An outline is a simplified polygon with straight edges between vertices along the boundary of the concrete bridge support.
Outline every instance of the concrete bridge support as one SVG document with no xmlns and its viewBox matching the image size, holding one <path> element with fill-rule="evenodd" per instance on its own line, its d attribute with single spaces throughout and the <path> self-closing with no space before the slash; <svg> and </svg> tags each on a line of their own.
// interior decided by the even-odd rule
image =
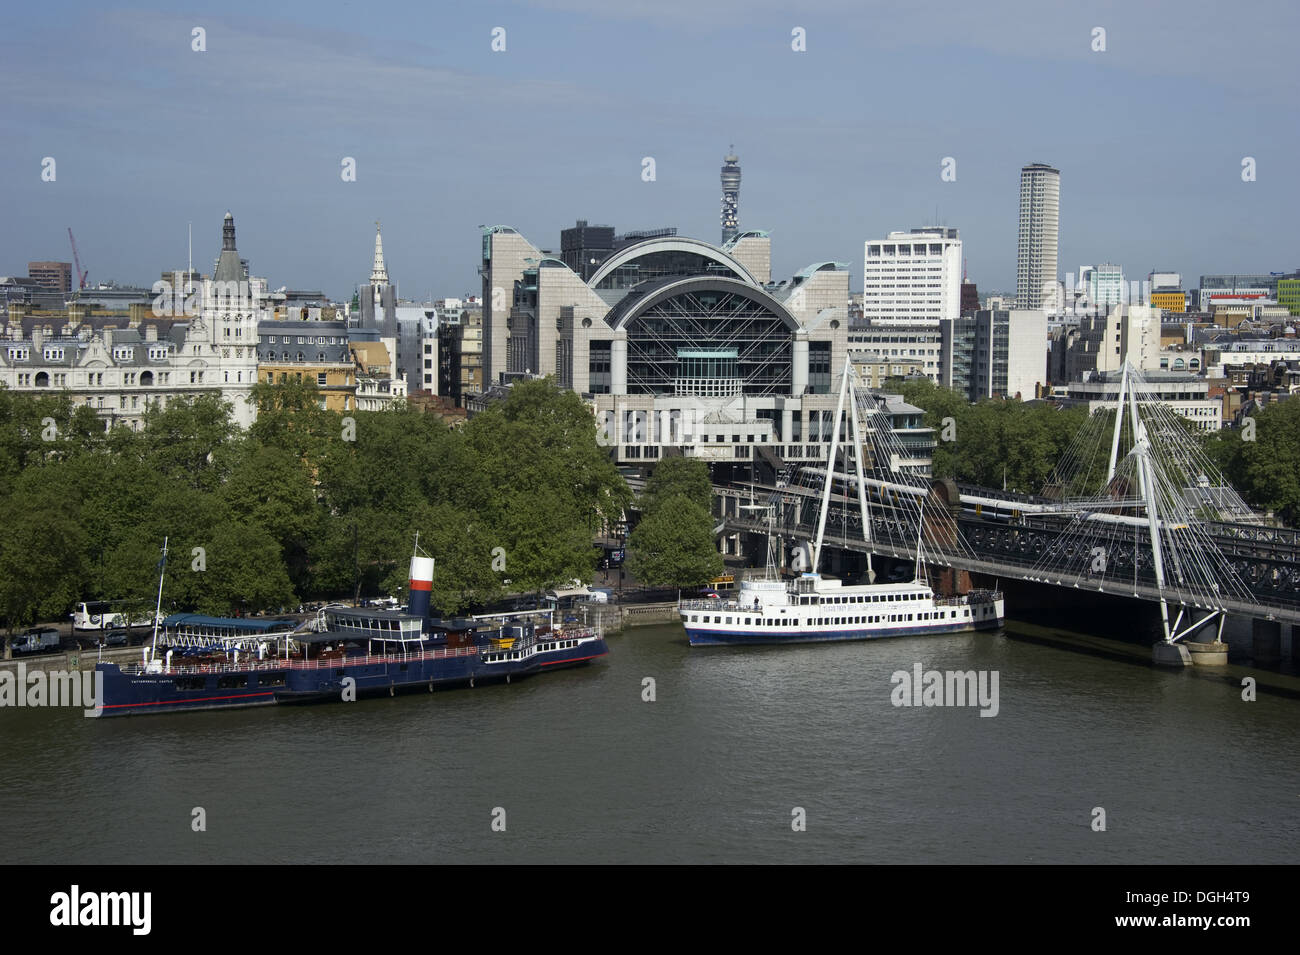
<svg viewBox="0 0 1300 955">
<path fill-rule="evenodd" d="M 1277 621 L 1254 619 L 1252 623 L 1252 657 L 1257 664 L 1274 664 L 1281 661 L 1281 623 Z"/>
</svg>

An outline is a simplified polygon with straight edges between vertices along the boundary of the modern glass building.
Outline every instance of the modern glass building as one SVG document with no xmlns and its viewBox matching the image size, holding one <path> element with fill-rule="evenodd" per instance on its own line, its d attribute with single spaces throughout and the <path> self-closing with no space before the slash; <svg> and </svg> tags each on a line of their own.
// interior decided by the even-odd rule
<svg viewBox="0 0 1300 955">
<path fill-rule="evenodd" d="M 759 461 L 814 460 L 826 454 L 827 425 L 834 411 L 834 388 L 848 355 L 848 264 L 816 262 L 786 281 L 770 282 L 770 237 L 762 231 L 739 232 L 724 248 L 678 235 L 656 235 L 613 251 L 587 279 L 562 261 L 543 254 L 510 227 L 496 226 L 483 232 L 485 366 L 491 354 L 492 385 L 512 375 L 551 375 L 561 385 L 588 396 L 622 464 L 648 464 L 671 452 L 701 457 L 715 463 L 753 467 Z"/>
</svg>

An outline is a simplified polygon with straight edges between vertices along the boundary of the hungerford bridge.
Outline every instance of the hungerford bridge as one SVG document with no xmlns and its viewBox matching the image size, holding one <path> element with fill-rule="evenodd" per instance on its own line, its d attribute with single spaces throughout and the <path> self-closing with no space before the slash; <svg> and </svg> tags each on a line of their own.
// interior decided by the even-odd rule
<svg viewBox="0 0 1300 955">
<path fill-rule="evenodd" d="M 1185 425 L 1132 367 L 1123 369 L 1112 416 L 1097 410 L 1070 445 L 1041 495 L 1024 495 L 931 479 L 895 465 L 908 457 L 878 398 L 858 386 L 851 368 L 842 379 L 829 456 L 834 465 L 830 482 L 824 466 L 788 465 L 772 485 L 748 483 L 714 487 L 719 533 L 751 532 L 780 538 L 781 542 L 823 540 L 826 545 L 866 555 L 868 577 L 874 579 L 871 554 L 921 563 L 938 578 L 936 589 L 957 589 L 968 572 L 1159 602 L 1164 639 L 1152 648 L 1155 662 L 1186 666 L 1192 650 L 1213 650 L 1226 662 L 1221 636 L 1227 614 L 1252 618 L 1257 657 L 1275 656 L 1280 649 L 1281 623 L 1300 623 L 1300 531 L 1264 525 L 1228 484 Z M 815 570 L 822 555 L 803 542 L 789 553 L 789 570 Z"/>
</svg>

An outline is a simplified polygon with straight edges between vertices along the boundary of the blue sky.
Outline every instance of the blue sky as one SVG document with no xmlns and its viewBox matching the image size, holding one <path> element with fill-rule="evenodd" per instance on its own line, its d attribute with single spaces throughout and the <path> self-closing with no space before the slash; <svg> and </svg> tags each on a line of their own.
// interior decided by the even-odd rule
<svg viewBox="0 0 1300 955">
<path fill-rule="evenodd" d="M 683 233 L 718 242 L 721 158 L 733 142 L 742 162 L 740 225 L 772 231 L 774 276 L 788 276 L 811 261 L 846 260 L 860 289 L 863 240 L 935 221 L 961 229 L 970 276 L 984 290 L 1014 288 L 1019 167 L 1038 160 L 1061 168 L 1061 275 L 1083 263 L 1119 262 L 1131 279 L 1165 267 L 1185 274 L 1300 268 L 1300 124 L 1295 46 L 1300 10 L 1289 2 L 1171 3 L 912 2 L 725 0 L 569 0 L 453 5 L 225 1 L 213 8 L 144 3 L 112 8 L 90 3 L 28 4 L 9 10 L 0 43 L 0 173 L 4 181 L 0 274 L 25 274 L 28 260 L 70 259 L 66 228 L 72 226 L 90 279 L 148 283 L 185 261 L 187 223 L 193 223 L 196 267 L 210 272 L 227 208 L 236 216 L 240 251 L 273 287 L 318 288 L 341 298 L 369 274 L 375 219 L 382 220 L 389 271 L 408 298 L 478 291 L 479 224 L 510 224 L 540 247 L 559 249 L 559 230 L 580 217 L 624 230 L 674 225 Z M 957 181 L 940 181 L 940 162 L 956 158 Z M 206 29 L 206 53 L 190 50 L 195 26 Z M 355 183 L 339 176 L 344 156 L 357 160 Z M 491 51 L 493 27 L 506 29 L 506 52 Z M 41 161 L 56 159 L 57 181 L 41 181 Z M 1256 159 L 1257 181 L 1241 181 L 1245 156 Z M 806 30 L 806 52 L 791 50 L 793 28 Z M 1106 29 L 1106 52 L 1090 49 L 1097 26 Z M 640 178 L 645 156 L 656 161 L 656 181 Z"/>
</svg>

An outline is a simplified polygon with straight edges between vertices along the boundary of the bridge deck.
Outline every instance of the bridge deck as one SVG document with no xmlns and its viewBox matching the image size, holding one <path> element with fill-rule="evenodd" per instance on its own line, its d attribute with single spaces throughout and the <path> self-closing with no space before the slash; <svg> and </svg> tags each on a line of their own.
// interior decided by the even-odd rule
<svg viewBox="0 0 1300 955">
<path fill-rule="evenodd" d="M 1037 514 L 1012 524 L 963 513 L 957 523 L 968 545 L 975 536 L 990 543 L 984 552 L 937 551 L 927 544 L 925 562 L 978 573 L 1154 601 L 1162 596 L 1153 579 L 1146 581 L 1114 573 L 1092 576 L 1080 581 L 1059 571 L 1044 570 L 1036 566 L 1048 540 L 1058 539 L 1069 523 L 1069 517 Z M 1210 525 L 1211 537 L 1229 563 L 1237 567 L 1250 597 L 1197 595 L 1166 586 L 1164 597 L 1172 603 L 1205 609 L 1221 605 L 1228 613 L 1300 624 L 1300 535 L 1295 530 L 1217 523 Z M 842 549 L 912 560 L 916 558 L 916 541 L 898 538 L 880 519 L 880 506 L 873 508 L 873 541 L 868 546 L 854 520 L 854 530 L 844 533 L 848 511 L 856 516 L 857 502 L 834 494 L 823 541 Z M 715 495 L 736 504 L 778 495 L 785 504 L 808 503 L 819 497 L 816 490 L 796 486 L 776 488 L 757 485 L 715 487 Z M 726 529 L 766 535 L 768 528 L 764 517 L 738 513 L 725 513 L 719 517 Z M 786 518 L 777 521 L 776 533 L 807 539 L 816 534 L 815 520 Z M 1017 554 L 993 547 L 994 540 L 1011 536 L 1018 538 Z M 1017 502 L 1015 497 L 1003 497 L 1011 505 Z M 1133 561 L 1141 563 L 1141 553 Z"/>
</svg>

